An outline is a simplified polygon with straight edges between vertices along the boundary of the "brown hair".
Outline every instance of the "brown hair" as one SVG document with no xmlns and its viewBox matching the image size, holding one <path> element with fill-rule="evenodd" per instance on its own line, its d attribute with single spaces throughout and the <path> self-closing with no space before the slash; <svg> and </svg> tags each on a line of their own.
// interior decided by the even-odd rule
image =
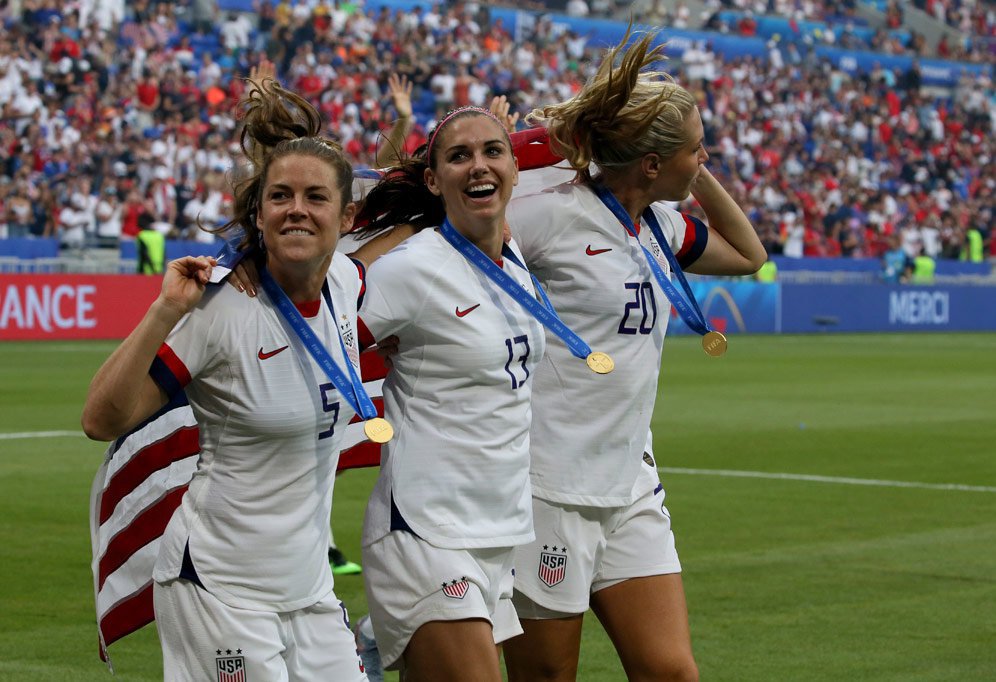
<svg viewBox="0 0 996 682">
<path fill-rule="evenodd" d="M 579 180 L 590 181 L 589 165 L 593 162 L 603 169 L 628 165 L 649 153 L 656 153 L 666 160 L 689 142 L 682 125 L 696 105 L 694 97 L 664 72 L 644 70 L 665 60 L 663 44 L 651 47 L 659 32 L 649 31 L 627 47 L 632 31 L 630 27 L 620 42 L 606 53 L 597 71 L 574 97 L 564 102 L 534 110 L 526 119 L 531 122 L 545 122 L 554 150 L 563 155 L 576 171 Z"/>
<path fill-rule="evenodd" d="M 270 79 L 266 79 L 259 83 L 250 80 L 248 94 L 240 104 L 245 108 L 244 123 L 240 138 L 241 147 L 250 163 L 243 169 L 244 176 L 233 181 L 235 195 L 232 219 L 217 231 L 222 231 L 235 226 L 245 229 L 245 237 L 239 249 L 251 248 L 261 243 L 261 236 L 256 223 L 263 188 L 270 166 L 274 160 L 291 155 L 311 156 L 325 161 L 335 170 L 342 209 L 352 201 L 353 170 L 337 141 L 319 135 L 322 125 L 319 113 L 309 102 Z"/>
</svg>

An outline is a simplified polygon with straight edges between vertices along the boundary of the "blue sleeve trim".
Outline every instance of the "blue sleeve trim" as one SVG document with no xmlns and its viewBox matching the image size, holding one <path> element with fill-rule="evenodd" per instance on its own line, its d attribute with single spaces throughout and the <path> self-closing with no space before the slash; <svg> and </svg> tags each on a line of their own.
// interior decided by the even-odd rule
<svg viewBox="0 0 996 682">
<path fill-rule="evenodd" d="M 366 292 L 366 266 L 358 259 L 351 257 L 350 258 L 357 268 L 360 281 L 360 287 L 357 299 L 357 308 L 361 307 L 363 302 L 364 296 Z"/>
<path fill-rule="evenodd" d="M 705 251 L 708 241 L 708 229 L 703 221 L 695 217 L 684 214 L 682 214 L 686 225 L 686 237 L 684 241 L 685 245 L 677 255 L 678 261 L 684 271 L 693 264 Z M 689 244 L 688 231 L 691 230 L 694 236 Z"/>
<path fill-rule="evenodd" d="M 160 357 L 156 356 L 153 361 L 149 371 L 150 376 L 166 393 L 170 399 L 179 394 L 183 393 L 183 386 Z"/>
</svg>

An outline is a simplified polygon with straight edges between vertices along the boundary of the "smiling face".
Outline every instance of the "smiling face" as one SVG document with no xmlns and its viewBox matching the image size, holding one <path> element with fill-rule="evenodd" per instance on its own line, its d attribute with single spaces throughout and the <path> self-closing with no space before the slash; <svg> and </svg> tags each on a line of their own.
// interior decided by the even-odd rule
<svg viewBox="0 0 996 682">
<path fill-rule="evenodd" d="M 697 108 L 693 108 L 682 125 L 687 141 L 674 155 L 661 161 L 660 172 L 656 181 L 656 189 L 660 199 L 670 201 L 681 201 L 688 197 L 693 183 L 698 176 L 701 167 L 709 158 L 703 144 L 704 130 L 701 118 Z"/>
<path fill-rule="evenodd" d="M 449 122 L 433 143 L 434 168 L 425 169 L 425 182 L 430 191 L 443 199 L 447 216 L 455 228 L 464 233 L 504 224 L 504 212 L 518 179 L 517 163 L 510 146 L 507 135 L 496 120 L 484 114 L 469 114 Z"/>
<path fill-rule="evenodd" d="M 263 236 L 267 252 L 267 264 L 274 269 L 297 267 L 318 271 L 326 268 L 338 241 L 339 234 L 351 227 L 356 205 L 351 203 L 343 208 L 336 170 L 326 161 L 313 156 L 298 154 L 290 154 L 276 159 L 270 164 L 262 190 L 256 224 Z"/>
</svg>

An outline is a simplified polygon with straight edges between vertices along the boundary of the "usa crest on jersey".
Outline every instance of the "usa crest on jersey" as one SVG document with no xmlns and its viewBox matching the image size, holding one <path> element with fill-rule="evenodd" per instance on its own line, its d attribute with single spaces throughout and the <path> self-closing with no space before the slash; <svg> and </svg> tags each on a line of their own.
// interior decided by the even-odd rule
<svg viewBox="0 0 996 682">
<path fill-rule="evenodd" d="M 655 260 L 665 274 L 665 275 L 670 276 L 670 264 L 660 246 L 654 237 L 650 237 L 650 250 Z"/>
<path fill-rule="evenodd" d="M 349 360 L 355 367 L 359 367 L 359 350 L 356 341 L 356 337 L 350 321 L 346 315 L 342 315 L 339 324 L 339 332 L 346 350 Z"/>
<path fill-rule="evenodd" d="M 246 682 L 247 680 L 243 656 L 225 656 L 216 659 L 217 678 L 218 682 Z"/>
<path fill-rule="evenodd" d="M 540 555 L 538 574 L 541 581 L 549 587 L 553 587 L 563 581 L 565 576 L 567 559 L 565 555 L 552 552 L 543 551 Z"/>
<path fill-rule="evenodd" d="M 455 580 L 443 584 L 442 589 L 443 593 L 448 597 L 456 599 L 463 599 L 469 588 L 469 584 L 466 578 L 464 577 L 459 580 Z"/>
</svg>

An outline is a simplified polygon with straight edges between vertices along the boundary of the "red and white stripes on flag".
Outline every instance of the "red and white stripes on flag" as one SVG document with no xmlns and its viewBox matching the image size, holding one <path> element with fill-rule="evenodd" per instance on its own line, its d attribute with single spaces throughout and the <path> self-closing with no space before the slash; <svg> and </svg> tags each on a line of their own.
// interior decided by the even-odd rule
<svg viewBox="0 0 996 682">
<path fill-rule="evenodd" d="M 176 399 L 147 421 L 109 446 L 91 488 L 90 517 L 93 574 L 101 658 L 107 661 L 107 646 L 153 621 L 152 572 L 159 549 L 161 536 L 188 486 L 199 457 L 199 433 L 192 412 L 182 393 Z M 511 142 L 521 170 L 516 194 L 536 191 L 570 179 L 573 172 L 549 166 L 561 160 L 550 152 L 545 131 L 536 129 L 513 133 Z M 348 427 L 337 470 L 380 465 L 380 447 L 366 440 L 358 416 Z M 361 373 L 366 390 L 383 417 L 382 385 L 387 368 L 373 350 L 361 353 Z M 359 196 L 375 181 L 367 176 L 359 180 L 353 194 Z"/>
</svg>

